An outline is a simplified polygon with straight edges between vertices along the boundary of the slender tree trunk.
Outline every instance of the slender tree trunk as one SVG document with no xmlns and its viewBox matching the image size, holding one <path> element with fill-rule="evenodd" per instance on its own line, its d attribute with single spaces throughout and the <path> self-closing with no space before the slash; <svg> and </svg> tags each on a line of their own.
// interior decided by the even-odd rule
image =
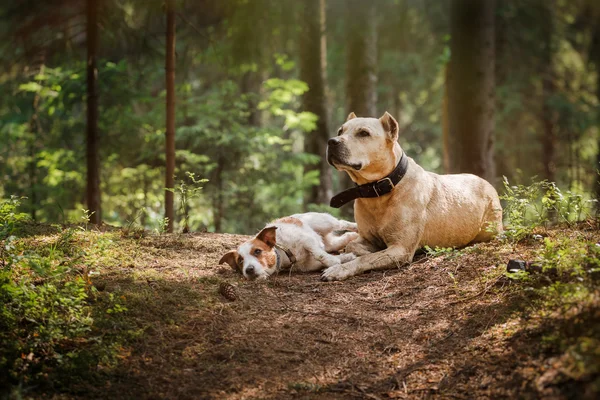
<svg viewBox="0 0 600 400">
<path fill-rule="evenodd" d="M 94 224 L 101 224 L 101 205 L 99 151 L 98 124 L 98 106 L 97 81 L 98 77 L 97 62 L 97 45 L 98 41 L 97 18 L 98 11 L 97 0 L 87 0 L 87 100 L 87 150 L 86 154 L 87 158 L 87 207 L 90 214 L 90 222 Z"/>
<path fill-rule="evenodd" d="M 552 14 L 548 6 L 541 3 L 539 9 L 547 23 L 541 27 L 543 38 L 540 44 L 542 49 L 542 53 L 541 64 L 543 69 L 542 82 L 542 110 L 541 120 L 543 128 L 540 139 L 542 147 L 543 178 L 551 182 L 556 182 L 556 144 L 557 136 L 556 132 L 557 126 L 557 114 L 551 105 L 551 99 L 555 92 L 553 61 L 554 51 L 554 32 Z"/>
<path fill-rule="evenodd" d="M 174 189 L 175 159 L 175 7 L 174 0 L 167 0 L 167 25 L 166 44 L 167 48 L 166 57 L 166 154 L 166 189 Z M 165 190 L 165 216 L 168 220 L 167 231 L 173 233 L 175 215 L 174 208 L 174 193 L 170 190 Z"/>
<path fill-rule="evenodd" d="M 312 188 L 304 203 L 327 204 L 332 196 L 332 171 L 326 160 L 325 154 L 327 141 L 330 135 L 328 124 L 328 113 L 326 99 L 326 52 L 325 29 L 325 0 L 305 0 L 304 5 L 304 23 L 300 39 L 301 58 L 300 67 L 300 78 L 309 85 L 309 91 L 303 95 L 304 109 L 317 115 L 318 119 L 316 129 L 306 136 L 305 144 L 307 152 L 321 158 L 318 164 L 305 167 L 305 173 L 312 170 L 318 170 L 320 175 L 320 183 Z"/>
<path fill-rule="evenodd" d="M 494 116 L 494 22 L 495 0 L 451 0 L 450 25 L 451 38 L 450 42 L 451 56 L 448 78 L 449 121 L 450 141 L 452 148 L 450 159 L 452 172 L 466 172 L 478 175 L 493 183 L 495 179 L 495 166 L 493 154 Z"/>
<path fill-rule="evenodd" d="M 147 211 L 148 201 L 149 181 L 147 175 L 147 171 L 143 176 L 143 198 L 142 202 L 143 206 L 143 211 L 140 216 L 140 224 L 142 228 L 146 228 L 146 221 Z"/>
<path fill-rule="evenodd" d="M 598 141 L 597 146 L 597 150 L 596 161 L 595 166 L 592 171 L 595 177 L 595 183 L 594 187 L 596 203 L 596 213 L 597 217 L 600 217 L 600 133 L 598 133 L 597 136 Z M 598 60 L 596 64 L 597 75 L 596 92 L 597 98 L 600 103 L 600 51 L 598 55 Z M 600 115 L 596 115 L 598 127 L 600 125 Z M 599 40 L 600 38 L 600 27 L 599 29 Z"/>
<path fill-rule="evenodd" d="M 30 214 L 33 222 L 37 221 L 37 144 L 42 134 L 39 116 L 39 110 L 40 94 L 36 93 L 32 104 L 33 112 L 29 125 L 30 135 L 28 139 L 28 145 L 29 161 L 28 166 L 30 190 Z M 43 75 L 44 73 L 45 54 L 41 53 L 40 58 L 39 75 Z"/>
<path fill-rule="evenodd" d="M 261 79 L 260 72 L 256 71 L 248 71 L 242 76 L 240 88 L 242 93 L 249 95 L 248 102 L 249 112 L 248 119 L 248 123 L 253 126 L 259 127 L 262 123 L 261 116 L 261 110 L 258 109 L 260 87 L 261 85 Z"/>
<path fill-rule="evenodd" d="M 377 98 L 377 28 L 376 2 L 371 1 L 357 0 L 347 0 L 346 47 L 346 93 L 347 113 L 353 112 L 359 117 L 378 117 L 376 108 Z M 349 217 L 353 215 L 353 201 L 340 209 L 344 216 Z M 343 173 L 340 180 L 343 189 L 351 187 L 353 184 L 347 174 Z"/>
<path fill-rule="evenodd" d="M 442 132 L 443 148 L 442 161 L 444 173 L 449 174 L 451 171 L 451 163 L 450 158 L 451 152 L 449 120 L 449 115 L 448 86 L 448 78 L 449 64 L 446 64 L 444 71 L 444 89 L 442 107 L 442 116 L 441 120 L 442 124 Z"/>
<path fill-rule="evenodd" d="M 556 182 L 556 164 L 555 160 L 556 148 L 556 132 L 557 126 L 556 122 L 557 118 L 555 110 L 550 105 L 550 97 L 554 94 L 555 88 L 553 77 L 552 65 L 551 60 L 552 58 L 551 53 L 547 65 L 547 70 L 542 82 L 543 95 L 542 118 L 543 131 L 541 136 L 542 148 L 542 158 L 544 170 L 543 178 L 551 182 Z M 557 210 L 552 208 L 548 210 L 548 220 L 551 222 L 556 222 L 557 216 Z"/>
<path fill-rule="evenodd" d="M 215 199 L 214 210 L 214 220 L 215 232 L 221 232 L 222 228 L 222 221 L 225 210 L 223 191 L 223 173 L 225 165 L 225 159 L 223 155 L 219 154 L 217 161 L 217 165 L 215 173 L 215 182 L 217 191 Z"/>
<path fill-rule="evenodd" d="M 592 41 L 590 49 L 590 58 L 596 68 L 596 92 L 597 100 L 600 104 L 600 24 L 596 23 L 593 26 Z M 595 165 L 593 169 L 593 173 L 595 177 L 594 182 L 594 187 L 595 197 L 597 201 L 596 206 L 596 216 L 600 218 L 600 134 L 598 134 L 598 140 L 596 160 Z M 592 21 L 597 21 L 600 17 L 600 9 L 598 14 L 592 13 L 593 17 Z M 596 117 L 598 127 L 600 127 L 600 113 L 598 113 Z"/>
<path fill-rule="evenodd" d="M 551 182 L 556 182 L 556 165 L 555 161 L 556 149 L 556 113 L 549 104 L 551 96 L 553 95 L 555 88 L 551 71 L 547 71 L 546 75 L 543 79 L 542 85 L 543 91 L 543 95 L 542 120 L 543 130 L 541 138 L 542 144 L 542 157 L 544 172 L 543 178 Z"/>
<path fill-rule="evenodd" d="M 377 98 L 377 25 L 376 10 L 374 2 L 366 2 L 362 0 L 348 0 L 347 10 L 349 14 L 346 35 L 347 42 L 346 49 L 346 92 L 348 113 L 353 112 L 359 117 L 378 117 L 376 110 Z"/>
</svg>

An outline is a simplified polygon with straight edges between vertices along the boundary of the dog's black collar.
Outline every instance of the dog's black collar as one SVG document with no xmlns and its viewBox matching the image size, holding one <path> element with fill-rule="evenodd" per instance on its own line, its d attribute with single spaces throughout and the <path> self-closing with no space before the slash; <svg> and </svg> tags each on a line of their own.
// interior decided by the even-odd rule
<svg viewBox="0 0 600 400">
<path fill-rule="evenodd" d="M 278 249 L 284 252 L 288 258 L 291 264 L 290 265 L 290 270 L 294 266 L 296 262 L 296 258 L 290 250 L 286 247 L 279 244 L 275 244 L 276 249 Z M 281 259 L 279 254 L 276 250 L 277 261 L 276 266 L 276 270 L 280 270 L 281 266 Z"/>
<path fill-rule="evenodd" d="M 330 206 L 334 208 L 338 208 L 347 203 L 358 198 L 370 198 L 379 197 L 390 193 L 406 174 L 408 167 L 408 157 L 403 153 L 400 160 L 394 170 L 387 176 L 377 181 L 357 186 L 346 190 L 334 196 L 330 202 Z"/>
</svg>

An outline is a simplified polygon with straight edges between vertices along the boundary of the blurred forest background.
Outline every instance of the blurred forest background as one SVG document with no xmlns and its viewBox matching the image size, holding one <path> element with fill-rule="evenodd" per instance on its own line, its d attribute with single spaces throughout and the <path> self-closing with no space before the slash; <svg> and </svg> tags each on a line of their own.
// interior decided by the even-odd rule
<svg viewBox="0 0 600 400">
<path fill-rule="evenodd" d="M 307 210 L 332 210 L 327 206 L 330 196 L 351 184 L 323 160 L 326 143 L 351 110 L 359 116 L 379 116 L 387 110 L 401 123 L 400 144 L 423 168 L 437 172 L 472 172 L 491 180 L 501 192 L 502 175 L 516 183 L 529 183 L 534 176 L 590 198 L 598 197 L 600 65 L 600 4 L 594 0 L 452 1 L 424 0 L 156 0 L 15 0 L 0 5 L 0 198 L 22 197 L 23 210 L 36 222 L 64 222 L 81 220 L 81 215 L 113 225 L 137 224 L 152 229 L 252 233 L 271 218 Z"/>
</svg>

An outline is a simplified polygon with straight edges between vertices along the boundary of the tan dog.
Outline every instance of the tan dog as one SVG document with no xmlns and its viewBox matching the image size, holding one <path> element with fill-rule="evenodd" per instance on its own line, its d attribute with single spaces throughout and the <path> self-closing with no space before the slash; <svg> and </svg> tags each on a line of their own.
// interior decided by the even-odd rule
<svg viewBox="0 0 600 400">
<path fill-rule="evenodd" d="M 387 112 L 380 118 L 357 118 L 352 112 L 338 132 L 338 136 L 329 140 L 327 151 L 328 162 L 337 169 L 346 171 L 354 182 L 367 190 L 371 184 L 381 181 L 389 185 L 386 177 L 400 166 L 402 157 L 405 173 L 397 184 L 391 185 L 389 193 L 381 194 L 381 184 L 376 197 L 355 199 L 354 211 L 360 238 L 348 245 L 346 250 L 360 257 L 350 262 L 329 267 L 323 272 L 322 279 L 327 281 L 342 280 L 366 271 L 391 268 L 404 263 L 411 262 L 416 250 L 426 245 L 433 247 L 461 247 L 471 243 L 490 240 L 495 234 L 502 232 L 502 210 L 496 190 L 486 181 L 474 175 L 468 174 L 440 175 L 425 171 L 409 157 L 405 155 L 398 142 L 398 122 Z"/>
</svg>

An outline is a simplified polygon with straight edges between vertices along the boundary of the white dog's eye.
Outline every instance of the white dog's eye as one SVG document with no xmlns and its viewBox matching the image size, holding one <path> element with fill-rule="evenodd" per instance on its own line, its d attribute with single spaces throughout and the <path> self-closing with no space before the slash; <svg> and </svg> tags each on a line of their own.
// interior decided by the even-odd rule
<svg viewBox="0 0 600 400">
<path fill-rule="evenodd" d="M 357 133 L 357 135 L 360 137 L 366 137 L 370 136 L 370 133 L 368 131 L 362 130 Z"/>
<path fill-rule="evenodd" d="M 341 135 L 343 131 L 342 127 L 340 127 L 337 133 L 338 137 L 339 136 Z"/>
<path fill-rule="evenodd" d="M 256 256 L 260 255 L 262 252 L 262 250 L 260 249 L 255 249 L 253 254 Z"/>
</svg>

